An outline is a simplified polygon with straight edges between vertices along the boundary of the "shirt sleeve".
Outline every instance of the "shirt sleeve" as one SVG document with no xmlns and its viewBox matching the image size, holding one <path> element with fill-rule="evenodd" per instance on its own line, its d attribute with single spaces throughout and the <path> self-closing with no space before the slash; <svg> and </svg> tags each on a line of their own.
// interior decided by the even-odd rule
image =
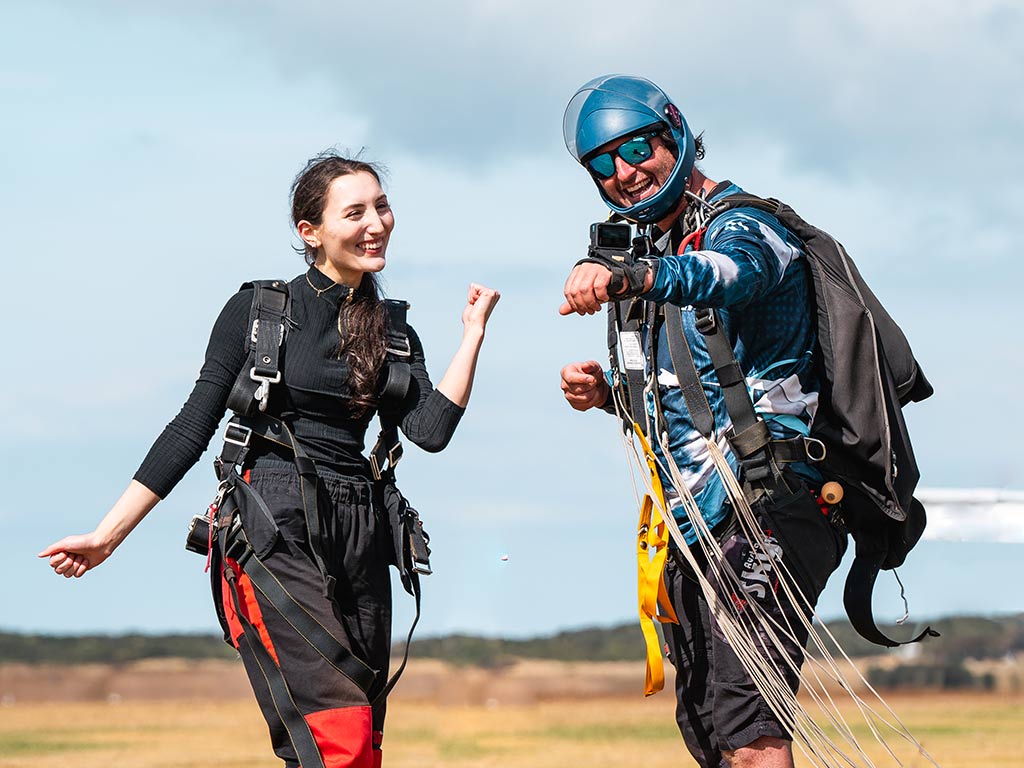
<svg viewBox="0 0 1024 768">
<path fill-rule="evenodd" d="M 711 307 L 715 308 L 741 307 L 762 296 L 779 283 L 788 264 L 800 253 L 800 249 L 786 240 L 768 221 L 769 215 L 737 209 L 719 216 L 709 227 L 705 249 L 665 256 L 658 260 L 652 289 L 643 295 L 643 299 L 680 306 Z"/>
<path fill-rule="evenodd" d="M 410 326 L 408 330 L 411 352 L 411 379 L 409 389 L 402 407 L 400 424 L 402 432 L 416 445 L 429 452 L 439 452 L 448 445 L 465 410 L 434 389 L 427 372 L 421 340 Z"/>
<path fill-rule="evenodd" d="M 254 290 L 250 288 L 239 292 L 228 301 L 213 327 L 204 362 L 194 388 L 178 414 L 167 426 L 154 443 L 133 478 L 164 499 L 191 467 L 197 462 L 209 443 L 226 410 L 226 403 L 232 387 L 246 360 L 247 354 L 244 340 Z"/>
</svg>

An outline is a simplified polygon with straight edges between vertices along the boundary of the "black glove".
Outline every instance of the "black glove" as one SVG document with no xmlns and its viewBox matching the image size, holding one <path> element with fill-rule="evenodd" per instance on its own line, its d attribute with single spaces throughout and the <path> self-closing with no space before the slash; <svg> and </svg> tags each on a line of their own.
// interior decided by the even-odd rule
<svg viewBox="0 0 1024 768">
<path fill-rule="evenodd" d="M 608 287 L 610 296 L 617 300 L 632 298 L 638 296 L 644 292 L 644 285 L 648 271 L 652 265 L 650 261 L 620 262 L 596 253 L 591 254 L 577 262 L 575 266 L 586 263 L 595 263 L 605 267 L 613 274 Z"/>
</svg>

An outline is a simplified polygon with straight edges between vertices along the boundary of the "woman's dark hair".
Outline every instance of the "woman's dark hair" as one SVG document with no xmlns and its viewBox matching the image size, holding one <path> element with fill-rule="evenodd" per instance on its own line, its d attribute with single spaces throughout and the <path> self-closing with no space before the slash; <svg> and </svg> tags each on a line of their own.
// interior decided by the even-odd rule
<svg viewBox="0 0 1024 768">
<path fill-rule="evenodd" d="M 386 357 L 387 316 L 375 274 L 366 272 L 350 301 L 342 302 L 339 308 L 338 325 L 340 339 L 339 356 L 345 358 L 349 371 L 350 408 L 356 419 L 365 416 L 378 402 L 380 374 Z M 360 160 L 343 157 L 331 149 L 311 159 L 296 177 L 291 188 L 291 211 L 293 226 L 304 220 L 318 227 L 321 223 L 331 183 L 338 177 L 359 173 L 369 173 L 380 183 L 383 170 L 380 166 Z M 303 241 L 302 253 L 308 265 L 314 265 L 317 250 Z"/>
</svg>

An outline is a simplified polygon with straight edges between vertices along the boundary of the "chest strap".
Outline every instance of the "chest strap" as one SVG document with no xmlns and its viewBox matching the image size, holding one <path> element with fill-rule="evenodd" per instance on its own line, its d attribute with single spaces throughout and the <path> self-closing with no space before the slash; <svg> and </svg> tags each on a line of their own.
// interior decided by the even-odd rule
<svg viewBox="0 0 1024 768">
<path fill-rule="evenodd" d="M 226 407 L 238 414 L 249 415 L 266 410 L 269 399 L 270 385 L 281 382 L 280 352 L 285 339 L 290 311 L 290 301 L 287 282 L 279 280 L 262 280 L 242 285 L 243 289 L 250 286 L 255 290 L 251 306 L 246 341 L 248 357 L 230 392 Z"/>
</svg>

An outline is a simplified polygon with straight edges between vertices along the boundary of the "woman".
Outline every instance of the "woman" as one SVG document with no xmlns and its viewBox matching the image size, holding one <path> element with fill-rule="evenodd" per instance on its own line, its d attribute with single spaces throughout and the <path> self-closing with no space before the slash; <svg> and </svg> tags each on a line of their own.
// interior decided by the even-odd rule
<svg viewBox="0 0 1024 768">
<path fill-rule="evenodd" d="M 378 406 L 387 357 L 388 312 L 379 297 L 375 274 L 383 269 L 394 218 L 375 166 L 326 152 L 310 161 L 292 185 L 292 214 L 310 269 L 289 283 L 290 317 L 280 359 L 284 382 L 271 390 L 266 413 L 287 423 L 303 451 L 315 462 L 320 531 L 311 536 L 306 521 L 303 488 L 293 455 L 268 441 L 254 440 L 242 464 L 250 488 L 263 499 L 273 518 L 274 535 L 256 543 L 262 561 L 308 615 L 330 632 L 351 655 L 378 673 L 362 687 L 332 666 L 244 575 L 229 555 L 214 593 L 229 636 L 240 652 L 270 730 L 274 749 L 290 768 L 309 762 L 309 743 L 327 766 L 379 766 L 385 702 L 376 700 L 387 674 L 390 644 L 390 541 L 381 512 L 381 492 L 372 482 L 367 460 L 361 455 L 366 429 Z M 41 552 L 60 576 L 79 577 L 102 563 L 201 456 L 225 412 L 228 397 L 246 362 L 254 288 L 243 288 L 227 304 L 215 324 L 200 377 L 183 409 L 157 440 L 126 491 L 92 533 L 64 538 Z M 411 378 L 407 394 L 392 408 L 405 436 L 427 451 L 441 451 L 450 440 L 468 401 L 487 320 L 499 298 L 498 292 L 472 283 L 463 313 L 463 340 L 436 390 L 427 375 L 421 343 L 408 328 Z M 272 666 L 278 666 L 287 689 L 274 685 Z M 255 538 L 243 514 L 248 539 Z"/>
</svg>

